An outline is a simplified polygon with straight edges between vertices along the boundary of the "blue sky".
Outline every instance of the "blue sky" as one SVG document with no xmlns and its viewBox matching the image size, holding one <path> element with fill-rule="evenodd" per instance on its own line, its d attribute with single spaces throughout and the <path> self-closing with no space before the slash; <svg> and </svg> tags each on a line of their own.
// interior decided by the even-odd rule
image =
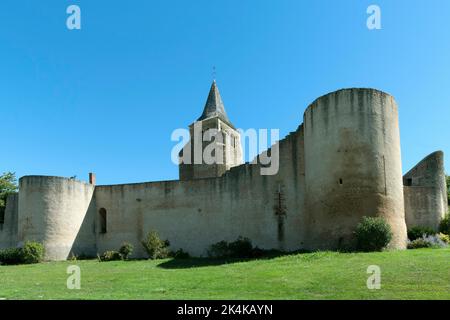
<svg viewBox="0 0 450 320">
<path fill-rule="evenodd" d="M 450 169 L 450 71 L 450 1 L 314 0 L 266 0 L 124 1 L 2 0 L 0 14 L 0 101 L 2 142 L 0 157 L 0 171 L 14 171 L 20 176 L 32 174 L 87 177 L 88 172 L 94 171 L 100 184 L 177 179 L 179 170 L 170 160 L 171 149 L 175 144 L 170 138 L 173 129 L 186 127 L 201 114 L 211 82 L 212 65 L 217 67 L 217 80 L 230 120 L 239 128 L 279 128 L 281 138 L 301 124 L 304 109 L 318 96 L 345 87 L 374 87 L 394 95 L 399 105 L 403 169 L 404 173 L 429 153 L 439 149 L 447 152 L 446 167 Z M 66 8 L 72 4 L 80 5 L 82 15 L 82 30 L 66 29 Z M 371 4 L 380 5 L 382 14 L 382 29 L 369 31 L 366 26 L 367 8 Z"/>
</svg>

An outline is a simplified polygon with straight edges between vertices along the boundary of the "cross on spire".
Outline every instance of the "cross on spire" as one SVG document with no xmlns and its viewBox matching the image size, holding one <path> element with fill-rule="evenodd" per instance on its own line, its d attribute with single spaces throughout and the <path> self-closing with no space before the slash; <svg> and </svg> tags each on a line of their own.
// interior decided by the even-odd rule
<svg viewBox="0 0 450 320">
<path fill-rule="evenodd" d="M 216 68 L 214 65 L 212 68 L 212 79 L 214 83 L 216 79 Z"/>
</svg>

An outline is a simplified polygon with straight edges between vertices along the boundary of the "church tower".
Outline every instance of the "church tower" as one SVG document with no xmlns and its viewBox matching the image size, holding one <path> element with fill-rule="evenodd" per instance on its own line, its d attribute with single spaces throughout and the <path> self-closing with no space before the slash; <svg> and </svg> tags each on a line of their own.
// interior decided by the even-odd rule
<svg viewBox="0 0 450 320">
<path fill-rule="evenodd" d="M 190 134 L 190 140 L 180 152 L 180 159 L 179 172 L 180 180 L 189 180 L 203 178 L 219 177 L 232 167 L 239 165 L 243 163 L 241 142 L 239 133 L 229 120 L 215 80 L 214 80 L 211 86 L 207 100 L 202 114 L 194 123 L 189 126 Z"/>
</svg>

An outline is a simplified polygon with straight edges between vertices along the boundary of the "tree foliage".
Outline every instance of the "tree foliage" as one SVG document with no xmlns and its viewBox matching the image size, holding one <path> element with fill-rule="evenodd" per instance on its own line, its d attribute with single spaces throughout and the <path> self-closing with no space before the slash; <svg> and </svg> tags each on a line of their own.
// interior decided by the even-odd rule
<svg viewBox="0 0 450 320">
<path fill-rule="evenodd" d="M 448 197 L 448 204 L 450 207 L 450 176 L 446 176 L 447 189 Z"/>
<path fill-rule="evenodd" d="M 6 200 L 9 194 L 16 192 L 18 188 L 15 173 L 10 172 L 6 172 L 1 175 L 0 176 L 0 210 L 5 207 L 6 203 Z"/>
</svg>

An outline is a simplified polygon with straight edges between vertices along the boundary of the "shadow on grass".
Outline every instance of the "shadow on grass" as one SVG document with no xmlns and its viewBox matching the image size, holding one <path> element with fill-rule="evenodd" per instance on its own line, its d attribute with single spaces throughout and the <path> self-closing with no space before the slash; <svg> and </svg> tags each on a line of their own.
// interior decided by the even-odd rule
<svg viewBox="0 0 450 320">
<path fill-rule="evenodd" d="M 283 252 L 274 250 L 272 251 L 268 251 L 263 254 L 259 256 L 248 258 L 190 258 L 182 259 L 174 258 L 170 260 L 163 262 L 156 267 L 167 269 L 182 269 L 203 267 L 224 265 L 229 264 L 252 261 L 259 260 L 267 260 L 276 258 L 286 256 L 303 253 L 309 253 L 309 251 L 303 251 Z"/>
</svg>

